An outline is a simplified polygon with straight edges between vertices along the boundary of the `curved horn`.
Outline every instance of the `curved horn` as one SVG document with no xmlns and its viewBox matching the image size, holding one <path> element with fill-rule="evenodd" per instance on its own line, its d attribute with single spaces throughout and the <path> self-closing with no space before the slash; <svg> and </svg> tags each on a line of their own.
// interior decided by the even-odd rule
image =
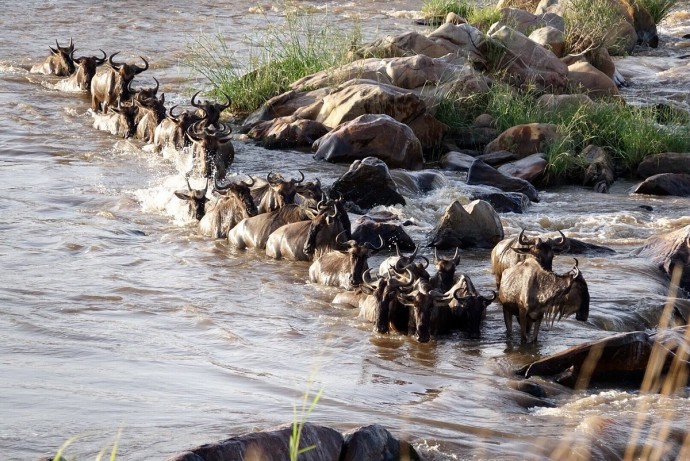
<svg viewBox="0 0 690 461">
<path fill-rule="evenodd" d="M 103 55 L 103 57 L 102 58 L 98 58 L 94 56 L 96 63 L 97 66 L 104 64 L 107 58 L 107 54 L 101 49 L 98 50 L 101 51 Z"/>
<path fill-rule="evenodd" d="M 223 92 L 222 94 L 226 97 L 227 103 L 228 104 L 222 105 L 220 107 L 219 113 L 231 106 L 231 101 L 230 97 L 227 93 Z"/>
<path fill-rule="evenodd" d="M 142 68 L 138 66 L 134 65 L 132 65 L 135 74 L 138 74 L 148 69 L 149 68 L 149 64 L 147 60 L 142 56 L 139 57 L 144 61 L 145 67 Z"/>
<path fill-rule="evenodd" d="M 174 114 L 174 109 L 178 107 L 178 105 L 173 105 L 169 110 L 169 118 L 175 121 L 175 122 L 179 122 L 179 114 L 177 115 Z"/>
<path fill-rule="evenodd" d="M 198 108 L 201 108 L 198 102 L 195 102 L 196 97 L 198 96 L 201 91 L 202 90 L 199 90 L 192 96 L 191 101 L 191 105 Z"/>
<path fill-rule="evenodd" d="M 248 187 L 252 187 L 255 183 L 255 179 L 250 175 L 248 175 L 248 176 L 251 181 L 251 182 L 244 181 L 244 182 Z"/>
<path fill-rule="evenodd" d="M 454 255 L 452 259 L 454 263 L 455 264 L 457 265 L 458 264 L 460 260 L 459 247 L 456 247 L 456 249 Z"/>
<path fill-rule="evenodd" d="M 415 258 L 417 254 L 419 247 L 418 245 L 415 245 L 415 248 L 413 252 L 410 256 L 410 259 L 412 262 Z M 427 261 L 428 263 L 428 260 Z"/>
<path fill-rule="evenodd" d="M 524 236 L 525 229 L 523 228 L 520 233 L 518 237 L 518 241 L 521 245 L 530 246 L 534 244 L 534 241 L 525 237 Z"/>
<path fill-rule="evenodd" d="M 186 134 L 191 141 L 195 143 L 197 143 L 201 140 L 196 136 L 195 129 L 195 125 L 197 124 L 192 124 L 194 125 L 189 126 L 186 131 Z"/>
<path fill-rule="evenodd" d="M 58 50 L 53 48 L 49 46 L 49 50 L 50 50 L 52 54 L 58 54 L 59 52 Z"/>
<path fill-rule="evenodd" d="M 423 269 L 424 269 L 428 268 L 429 264 L 430 264 L 429 259 L 422 255 L 422 256 L 419 257 L 422 258 L 425 262 L 426 263 L 423 267 Z"/>
<path fill-rule="evenodd" d="M 459 300 L 459 301 L 464 299 L 468 297 L 466 296 L 458 296 L 458 293 L 462 291 L 464 295 L 464 287 L 459 287 L 454 291 L 452 296 L 457 300 Z"/>
<path fill-rule="evenodd" d="M 396 253 L 398 257 L 401 257 L 400 252 L 399 246 L 397 240 L 394 244 L 396 249 Z"/>
<path fill-rule="evenodd" d="M 73 37 L 70 37 L 70 44 L 68 46 L 68 50 L 69 48 L 72 52 L 74 50 Z"/>
<path fill-rule="evenodd" d="M 273 174 L 275 174 L 271 171 L 267 174 L 266 178 L 267 182 L 271 185 L 275 184 L 278 181 L 273 180 Z"/>
<path fill-rule="evenodd" d="M 113 54 L 108 58 L 108 62 L 110 66 L 117 70 L 118 70 L 121 68 L 122 64 L 119 64 L 114 61 L 113 58 L 120 53 L 119 51 Z"/>
<path fill-rule="evenodd" d="M 407 280 L 401 279 L 396 278 L 391 276 L 389 282 L 389 286 L 392 288 L 410 287 L 413 284 L 415 280 L 414 276 L 409 268 L 406 270 L 407 276 Z"/>
<path fill-rule="evenodd" d="M 363 246 L 368 249 L 373 251 L 377 251 L 382 249 L 384 245 L 384 242 L 382 237 L 380 234 L 378 235 L 380 244 L 377 248 L 369 242 L 365 242 Z M 345 232 L 347 231 L 342 231 Z"/>
<path fill-rule="evenodd" d="M 301 178 L 302 179 L 298 180 L 294 178 L 292 180 L 293 183 L 298 184 L 302 183 L 304 181 L 305 177 L 302 171 L 300 170 L 297 171 L 301 174 Z"/>
<path fill-rule="evenodd" d="M 362 279 L 364 283 L 370 286 L 371 286 L 378 282 L 378 278 L 375 279 L 371 277 L 372 268 L 368 268 L 362 275 Z"/>
<path fill-rule="evenodd" d="M 158 93 L 157 92 L 159 88 L 160 85 L 158 80 L 154 77 L 152 77 L 155 82 L 156 82 L 156 87 L 153 89 L 153 93 L 154 95 Z"/>
<path fill-rule="evenodd" d="M 572 278 L 575 279 L 579 276 L 580 272 L 579 267 L 579 262 L 577 258 L 574 258 L 575 262 L 573 269 L 571 270 L 572 274 Z"/>
</svg>

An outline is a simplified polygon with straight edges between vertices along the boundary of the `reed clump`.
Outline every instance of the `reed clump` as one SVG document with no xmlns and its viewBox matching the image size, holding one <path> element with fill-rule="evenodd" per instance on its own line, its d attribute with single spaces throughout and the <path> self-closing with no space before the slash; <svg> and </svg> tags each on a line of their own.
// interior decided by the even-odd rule
<svg viewBox="0 0 690 461">
<path fill-rule="evenodd" d="M 338 30 L 328 22 L 322 13 L 296 8 L 287 8 L 283 21 L 272 24 L 261 35 L 246 40 L 249 51 L 249 58 L 241 64 L 239 59 L 222 35 L 202 35 L 188 46 L 191 57 L 189 65 L 211 82 L 215 96 L 228 95 L 232 102 L 230 110 L 237 114 L 245 114 L 254 110 L 271 98 L 288 90 L 292 83 L 305 76 L 341 65 L 349 60 L 348 51 L 361 43 L 361 30 L 356 20 L 348 30 Z"/>
</svg>

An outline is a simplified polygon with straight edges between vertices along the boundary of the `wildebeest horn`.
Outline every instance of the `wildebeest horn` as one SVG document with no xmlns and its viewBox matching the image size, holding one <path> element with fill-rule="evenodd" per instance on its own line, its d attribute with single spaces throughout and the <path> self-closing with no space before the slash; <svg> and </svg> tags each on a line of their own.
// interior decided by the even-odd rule
<svg viewBox="0 0 690 461">
<path fill-rule="evenodd" d="M 255 179 L 250 175 L 248 175 L 248 176 L 251 181 L 251 182 L 244 181 L 244 182 L 248 187 L 252 187 L 255 183 Z"/>
<path fill-rule="evenodd" d="M 339 244 L 344 245 L 348 242 L 346 241 L 341 241 L 340 237 L 346 234 L 346 230 L 342 230 L 339 234 L 337 234 L 335 241 Z"/>
<path fill-rule="evenodd" d="M 198 96 L 201 91 L 202 90 L 199 90 L 192 96 L 191 101 L 191 105 L 198 108 L 201 108 L 199 104 L 200 103 L 195 102 L 196 97 Z"/>
<path fill-rule="evenodd" d="M 406 269 L 407 276 L 407 280 L 402 280 L 391 276 L 389 281 L 389 285 L 393 288 L 408 287 L 413 284 L 415 280 L 413 275 L 410 269 Z"/>
<path fill-rule="evenodd" d="M 187 137 L 194 143 L 197 143 L 201 140 L 197 137 L 195 137 L 196 133 L 194 133 L 194 131 L 196 123 L 187 128 L 186 133 Z"/>
<path fill-rule="evenodd" d="M 120 53 L 119 51 L 114 53 L 108 58 L 108 62 L 110 66 L 117 70 L 119 70 L 122 65 L 123 64 L 119 64 L 114 61 L 113 58 Z"/>
<path fill-rule="evenodd" d="M 520 233 L 518 237 L 518 242 L 522 245 L 524 245 L 529 246 L 534 245 L 534 241 L 525 237 L 524 234 L 525 229 L 523 228 Z"/>
<path fill-rule="evenodd" d="M 301 174 L 301 179 L 298 180 L 294 178 L 292 180 L 293 183 L 298 184 L 302 183 L 304 181 L 305 177 L 302 171 L 300 170 L 297 171 Z"/>
<path fill-rule="evenodd" d="M 274 185 L 277 181 L 276 182 L 273 178 L 274 173 L 271 171 L 267 174 L 266 178 L 267 182 L 272 185 L 273 183 Z"/>
<path fill-rule="evenodd" d="M 189 191 L 192 192 L 193 190 L 191 186 L 189 181 L 189 177 L 187 176 L 185 176 L 186 183 Z"/>
<path fill-rule="evenodd" d="M 381 244 L 377 247 L 376 247 L 372 244 L 369 242 L 365 242 L 363 246 L 368 249 L 370 250 L 377 251 L 383 248 L 384 244 L 383 238 L 382 238 L 380 234 L 378 235 L 380 243 Z M 342 231 L 345 232 L 347 231 Z"/>
<path fill-rule="evenodd" d="M 158 93 L 157 92 L 159 88 L 159 81 L 154 77 L 152 77 L 155 82 L 156 82 L 156 86 L 154 90 L 153 88 L 153 93 L 154 95 Z"/>
<path fill-rule="evenodd" d="M 452 296 L 457 300 L 459 300 L 459 301 L 464 299 L 468 297 L 466 296 L 458 296 L 458 293 L 464 290 L 464 287 L 459 287 L 454 291 Z"/>
<path fill-rule="evenodd" d="M 423 268 L 425 269 L 428 268 L 429 264 L 430 264 L 429 259 L 424 256 L 420 256 L 420 258 L 422 258 L 425 262 L 426 263 Z"/>
<path fill-rule="evenodd" d="M 437 249 L 438 248 L 434 247 L 434 261 L 436 265 L 439 262 L 437 253 Z"/>
<path fill-rule="evenodd" d="M 492 290 L 492 295 L 489 299 L 489 297 L 484 297 L 485 300 L 489 303 L 490 303 L 496 300 L 497 296 L 497 292 Z"/>
<path fill-rule="evenodd" d="M 169 118 L 175 121 L 175 122 L 179 122 L 179 118 L 178 120 L 179 115 L 174 115 L 174 109 L 178 107 L 178 105 L 173 105 L 169 110 Z"/>
<path fill-rule="evenodd" d="M 561 252 L 565 252 L 569 247 L 569 243 L 567 239 L 563 233 L 559 230 L 560 237 L 558 240 L 554 240 L 552 246 L 555 251 Z"/>
<path fill-rule="evenodd" d="M 50 50 L 52 54 L 58 54 L 59 52 L 59 51 L 49 46 L 49 50 Z"/>
<path fill-rule="evenodd" d="M 452 260 L 456 265 L 458 264 L 460 260 L 459 247 L 456 247 L 456 249 Z"/>
<path fill-rule="evenodd" d="M 142 68 L 136 65 L 132 65 L 135 74 L 138 74 L 148 69 L 149 68 L 149 64 L 147 60 L 142 56 L 139 57 L 144 61 L 145 67 Z"/>
<path fill-rule="evenodd" d="M 227 101 L 227 104 L 220 107 L 220 112 L 221 112 L 231 106 L 231 101 L 230 97 L 227 93 L 223 92 L 222 94 L 226 97 Z"/>
<path fill-rule="evenodd" d="M 372 286 L 379 281 L 377 280 L 379 279 L 373 279 L 371 275 L 372 268 L 368 268 L 362 275 L 362 279 L 365 284 L 371 287 Z"/>
<path fill-rule="evenodd" d="M 103 55 L 103 57 L 102 58 L 98 58 L 94 56 L 96 63 L 97 66 L 101 65 L 106 61 L 107 55 L 102 49 L 99 49 L 99 51 L 101 51 Z"/>
<path fill-rule="evenodd" d="M 399 246 L 397 241 L 395 242 L 394 243 L 396 249 L 396 253 L 398 257 L 401 257 L 400 252 Z"/>
</svg>

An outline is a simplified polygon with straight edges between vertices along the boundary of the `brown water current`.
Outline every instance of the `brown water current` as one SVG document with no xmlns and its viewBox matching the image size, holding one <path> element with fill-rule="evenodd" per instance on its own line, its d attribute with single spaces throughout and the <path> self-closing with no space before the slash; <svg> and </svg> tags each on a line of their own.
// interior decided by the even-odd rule
<svg viewBox="0 0 690 461">
<path fill-rule="evenodd" d="M 248 54 L 244 38 L 260 32 L 283 14 L 280 5 L 264 4 L 266 13 L 250 12 L 245 2 L 30 1 L 0 4 L 0 262 L 0 459 L 29 461 L 55 452 L 67 439 L 75 438 L 65 455 L 91 460 L 120 433 L 118 453 L 125 460 L 161 459 L 192 446 L 291 421 L 305 391 L 323 388 L 323 396 L 309 419 L 341 430 L 378 422 L 398 435 L 409 438 L 427 459 L 558 459 L 560 442 L 581 443 L 567 453 L 579 453 L 600 439 L 591 456 L 598 460 L 625 445 L 642 402 L 650 406 L 644 428 L 667 421 L 681 434 L 687 429 L 690 402 L 686 396 L 664 398 L 623 391 L 559 392 L 550 398 L 556 408 L 535 408 L 534 401 L 511 387 L 512 370 L 536 357 L 616 332 L 655 328 L 667 293 L 667 282 L 642 260 L 626 255 L 650 235 L 690 224 L 689 199 L 632 197 L 626 192 L 633 182 L 617 181 L 608 195 L 599 195 L 575 186 L 540 192 L 542 200 L 522 215 L 501 215 L 507 236 L 524 227 L 531 233 L 563 230 L 567 235 L 616 249 L 617 255 L 580 257 L 580 266 L 591 292 L 590 320 L 585 324 L 569 319 L 542 329 L 538 345 L 520 346 L 518 334 L 507 338 L 500 305 L 490 305 L 480 341 L 459 334 L 420 344 L 407 337 L 377 335 L 351 311 L 329 303 L 338 290 L 306 283 L 308 264 L 269 260 L 260 252 L 237 252 L 222 242 L 200 237 L 173 191 L 184 186 L 185 153 L 157 156 L 138 143 L 93 130 L 87 95 L 57 91 L 55 79 L 26 72 L 48 54 L 48 47 L 73 37 L 79 53 L 116 52 L 128 60 L 144 55 L 152 67 L 137 80 L 148 85 L 156 75 L 169 104 L 185 103 L 192 91 L 208 84 L 186 66 L 191 44 L 203 34 L 221 34 L 240 57 Z M 657 96 L 687 105 L 688 71 L 680 37 L 690 31 L 681 21 L 662 28 L 662 49 L 624 59 L 631 98 L 655 90 Z M 334 26 L 349 27 L 357 16 L 366 39 L 409 30 L 419 2 L 404 1 L 298 2 L 325 11 Z M 306 153 L 267 150 L 236 141 L 235 172 L 265 175 L 270 169 L 296 176 L 298 168 L 328 185 L 348 167 L 315 161 Z M 427 194 L 408 196 L 408 206 L 385 208 L 414 223 L 406 230 L 421 243 L 454 198 L 466 202 L 474 190 L 450 173 L 445 184 Z M 495 288 L 487 250 L 463 251 L 460 270 L 470 275 L 482 294 Z M 553 263 L 557 273 L 571 269 L 572 257 L 558 256 Z"/>
</svg>

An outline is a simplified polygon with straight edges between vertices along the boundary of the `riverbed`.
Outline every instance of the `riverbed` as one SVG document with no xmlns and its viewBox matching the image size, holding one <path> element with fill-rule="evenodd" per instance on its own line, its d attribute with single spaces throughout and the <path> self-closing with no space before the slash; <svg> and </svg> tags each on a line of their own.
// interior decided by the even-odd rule
<svg viewBox="0 0 690 461">
<path fill-rule="evenodd" d="M 221 33 L 240 58 L 250 55 L 245 38 L 279 21 L 283 11 L 277 3 L 249 10 L 244 2 L 115 2 L 29 1 L 4 7 L 0 19 L 0 215 L 2 276 L 0 286 L 0 453 L 3 460 L 28 460 L 51 454 L 70 439 L 66 455 L 90 460 L 117 438 L 120 460 L 162 459 L 196 445 L 289 422 L 306 392 L 324 391 L 309 420 L 343 430 L 376 422 L 409 439 L 427 459 L 549 459 L 577 441 L 587 447 L 595 436 L 604 448 L 593 455 L 625 446 L 637 416 L 647 416 L 644 427 L 666 421 L 679 432 L 687 429 L 690 402 L 685 394 L 668 398 L 601 389 L 573 393 L 563 389 L 549 398 L 556 408 L 531 407 L 512 386 L 514 369 L 542 355 L 617 332 L 656 328 L 668 290 L 667 281 L 643 260 L 627 255 L 650 235 L 690 224 L 689 199 L 628 195 L 632 181 L 617 181 L 606 196 L 574 185 L 548 189 L 524 214 L 501 214 L 506 234 L 563 232 L 569 236 L 616 249 L 615 256 L 583 256 L 578 259 L 592 296 L 588 323 L 568 319 L 542 329 L 538 345 L 520 346 L 518 334 L 507 337 L 499 304 L 490 305 L 479 341 L 460 334 L 421 344 L 406 336 L 378 335 L 351 310 L 329 303 L 338 290 L 307 283 L 308 264 L 269 260 L 262 252 L 233 250 L 226 242 L 200 237 L 173 190 L 184 188 L 185 153 L 164 158 L 136 141 L 126 141 L 92 129 L 87 95 L 57 91 L 57 79 L 27 73 L 27 68 L 43 59 L 57 37 L 61 45 L 73 37 L 79 54 L 122 51 L 122 58 L 147 57 L 152 67 L 140 77 L 143 84 L 158 78 L 168 104 L 185 104 L 192 93 L 209 85 L 186 65 L 198 38 Z M 690 31 L 681 21 L 662 29 L 662 50 L 643 51 L 621 63 L 630 83 L 626 96 L 639 100 L 652 94 L 688 106 L 688 75 L 681 37 Z M 405 1 L 301 2 L 326 12 L 337 27 L 348 27 L 356 17 L 365 39 L 424 27 L 412 24 L 418 2 Z M 270 169 L 295 177 L 299 171 L 328 185 L 348 168 L 314 160 L 306 152 L 265 150 L 250 143 L 235 142 L 234 173 L 265 175 Z M 466 204 L 474 191 L 453 173 L 447 173 L 444 185 L 424 195 L 407 196 L 408 206 L 380 207 L 411 223 L 406 229 L 422 246 L 446 207 L 456 199 Z M 470 276 L 481 293 L 495 289 L 487 250 L 463 250 L 459 269 Z M 560 274 L 571 269 L 573 257 L 557 256 L 553 269 Z"/>
</svg>

